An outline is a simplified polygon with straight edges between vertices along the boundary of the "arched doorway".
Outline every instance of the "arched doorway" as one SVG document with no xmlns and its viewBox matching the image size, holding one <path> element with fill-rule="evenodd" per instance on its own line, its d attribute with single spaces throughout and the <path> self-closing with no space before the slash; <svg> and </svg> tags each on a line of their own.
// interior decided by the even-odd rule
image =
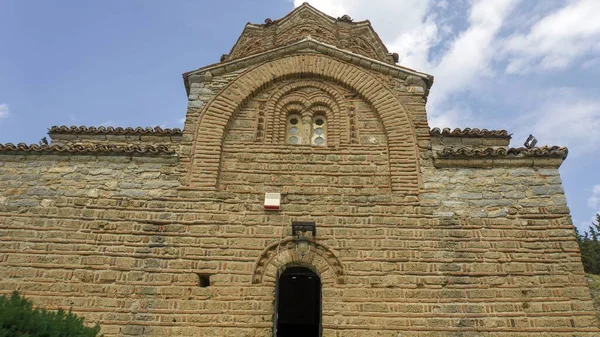
<svg viewBox="0 0 600 337">
<path fill-rule="evenodd" d="M 321 281 L 318 275 L 314 272 L 307 268 L 301 267 L 289 267 L 277 278 L 276 291 L 274 329 L 274 337 L 319 337 L 321 330 Z"/>
</svg>

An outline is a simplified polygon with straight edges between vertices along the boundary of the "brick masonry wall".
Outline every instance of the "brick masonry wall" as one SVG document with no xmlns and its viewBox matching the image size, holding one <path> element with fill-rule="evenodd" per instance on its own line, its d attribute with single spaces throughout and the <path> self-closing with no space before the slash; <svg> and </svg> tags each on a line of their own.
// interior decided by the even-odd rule
<svg viewBox="0 0 600 337">
<path fill-rule="evenodd" d="M 257 193 L 273 191 L 287 193 L 318 194 L 386 194 L 390 192 L 391 187 L 387 139 L 381 123 L 371 107 L 355 93 L 333 84 L 307 79 L 302 81 L 292 80 L 284 81 L 259 93 L 242 108 L 231 122 L 224 142 L 219 177 L 219 189 L 228 191 Z M 317 87 L 327 87 L 338 94 L 333 99 L 343 100 L 343 111 L 330 115 L 327 122 L 327 138 L 328 146 L 318 147 L 308 145 L 288 146 L 285 139 L 286 114 L 279 111 L 268 111 L 274 96 L 281 100 L 293 102 L 302 98 L 298 94 L 278 95 L 281 89 L 290 87 L 290 83 L 304 83 L 299 90 L 307 91 L 309 95 L 326 94 Z M 265 137 L 257 138 L 257 121 L 260 117 L 265 120 Z M 302 104 L 294 102 L 294 108 Z M 324 108 L 320 104 L 317 109 Z"/>
<path fill-rule="evenodd" d="M 179 156 L 120 156 L 0 154 L 0 292 L 6 294 L 16 290 L 49 309 L 68 308 L 101 325 L 106 336 L 271 336 L 274 294 L 274 270 L 294 263 L 316 269 L 323 282 L 323 337 L 470 336 L 598 336 L 598 330 L 557 168 L 546 167 L 434 168 L 422 94 L 412 93 L 398 80 L 374 74 L 404 110 L 412 126 L 419 161 L 414 183 L 416 189 L 391 191 L 394 180 L 392 125 L 381 118 L 379 109 L 364 96 L 343 95 L 345 106 L 356 106 L 358 143 L 342 146 L 342 130 L 338 147 L 314 148 L 256 141 L 254 128 L 253 98 L 269 100 L 259 94 L 284 83 L 277 81 L 254 91 L 224 125 L 221 119 L 207 119 L 205 127 L 223 128 L 213 185 L 187 184 L 187 172 L 203 173 L 192 166 L 193 148 L 212 140 L 213 133 L 195 132 L 217 98 L 238 77 L 253 73 L 250 67 L 233 73 L 228 72 L 191 85 L 189 110 Z M 319 226 L 312 253 L 301 259 L 289 245 L 291 220 L 312 220 Z M 283 193 L 282 212 L 263 211 L 263 191 L 278 187 Z M 388 139 L 387 144 L 366 144 L 369 135 Z M 199 275 L 210 275 L 210 287 L 199 287 Z M 302 167 L 286 181 L 291 165 Z M 341 83 L 321 77 L 321 81 L 337 87 Z M 350 95 L 354 87 L 348 83 L 342 86 Z M 212 160 L 212 152 L 207 152 L 201 160 Z"/>
<path fill-rule="evenodd" d="M 223 69 L 214 69 L 190 78 L 192 90 L 194 85 L 199 86 L 198 91 L 207 92 L 208 96 L 195 98 L 189 103 L 193 108 L 192 113 L 201 116 L 198 122 L 186 121 L 186 128 L 193 127 L 189 136 L 184 135 L 184 149 L 182 161 L 188 167 L 185 184 L 196 189 L 214 190 L 218 179 L 223 139 L 231 118 L 243 104 L 259 90 L 276 82 L 292 77 L 315 76 L 345 86 L 350 87 L 371 104 L 378 114 L 386 131 L 389 145 L 391 182 L 392 190 L 407 195 L 415 195 L 418 190 L 418 146 L 426 146 L 426 144 L 418 144 L 418 135 L 422 134 L 422 124 L 418 128 L 414 127 L 410 107 L 411 102 L 403 106 L 388 85 L 393 81 L 390 76 L 385 82 L 378 74 L 367 71 L 358 66 L 339 61 L 333 58 L 311 52 L 279 58 L 256 65 L 237 78 L 231 75 L 224 79 L 228 82 L 216 96 L 209 96 L 208 92 L 215 92 L 206 88 L 206 82 L 224 83 L 216 74 L 222 73 Z M 203 107 L 201 111 L 197 112 L 199 106 Z M 195 117 L 191 114 L 188 120 Z M 423 97 L 418 99 L 423 103 Z"/>
</svg>

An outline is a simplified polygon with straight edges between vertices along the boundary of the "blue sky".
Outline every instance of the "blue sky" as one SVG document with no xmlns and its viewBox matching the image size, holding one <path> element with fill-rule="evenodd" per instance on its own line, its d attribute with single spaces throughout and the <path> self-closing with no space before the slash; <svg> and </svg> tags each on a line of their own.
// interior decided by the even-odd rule
<svg viewBox="0 0 600 337">
<path fill-rule="evenodd" d="M 434 75 L 435 81 L 427 107 L 431 126 L 501 128 L 513 133 L 513 146 L 519 147 L 530 132 L 539 139 L 539 145 L 564 145 L 569 147 L 569 157 L 560 169 L 575 225 L 585 229 L 600 206 L 600 83 L 597 79 L 600 73 L 600 0 L 314 0 L 310 4 L 334 16 L 348 14 L 357 20 L 369 19 L 390 50 L 400 54 L 400 64 Z M 187 104 L 181 73 L 219 61 L 221 54 L 228 53 L 247 22 L 262 23 L 265 18 L 280 18 L 302 2 L 289 0 L 173 1 L 138 0 L 66 1 L 1 0 L 0 5 L 0 143 L 13 142 L 37 143 L 52 125 L 81 125 L 146 126 L 181 127 Z"/>
</svg>

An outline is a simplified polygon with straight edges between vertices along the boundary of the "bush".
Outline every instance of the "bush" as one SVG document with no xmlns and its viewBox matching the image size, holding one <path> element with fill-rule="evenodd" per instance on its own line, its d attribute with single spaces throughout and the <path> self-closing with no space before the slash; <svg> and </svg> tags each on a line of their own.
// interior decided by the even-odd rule
<svg viewBox="0 0 600 337">
<path fill-rule="evenodd" d="M 592 222 L 592 224 L 584 234 L 582 235 L 576 230 L 577 239 L 581 253 L 581 257 L 585 272 L 588 273 L 598 275 L 600 274 L 600 214 L 596 214 L 596 222 Z"/>
<path fill-rule="evenodd" d="M 90 327 L 83 326 L 83 318 L 78 317 L 70 312 L 66 312 L 60 309 L 55 312 L 48 311 L 44 309 L 33 308 L 33 303 L 20 296 L 15 290 L 10 297 L 4 296 L 0 297 L 0 337 L 97 337 L 100 329 L 100 326 Z"/>
</svg>

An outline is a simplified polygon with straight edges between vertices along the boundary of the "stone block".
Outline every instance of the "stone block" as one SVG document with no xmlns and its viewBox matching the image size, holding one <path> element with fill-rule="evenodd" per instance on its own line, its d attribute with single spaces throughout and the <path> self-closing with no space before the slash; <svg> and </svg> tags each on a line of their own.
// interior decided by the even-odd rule
<svg viewBox="0 0 600 337">
<path fill-rule="evenodd" d="M 314 42 L 320 34 L 315 29 L 311 38 L 275 51 L 237 59 L 236 50 L 222 63 L 189 74 L 188 111 L 184 133 L 100 134 L 92 137 L 64 134 L 63 144 L 164 144 L 176 151 L 174 156 L 140 152 L 91 154 L 55 153 L 0 153 L 0 292 L 20 290 L 38 305 L 50 307 L 73 305 L 73 311 L 90 322 L 100 322 L 106 337 L 119 336 L 272 336 L 276 277 L 288 267 L 304 267 L 319 274 L 324 337 L 539 336 L 544 334 L 598 336 L 590 299 L 585 283 L 558 170 L 561 159 L 550 158 L 457 156 L 440 165 L 440 152 L 446 147 L 506 147 L 507 138 L 432 136 L 426 118 L 424 96 L 407 93 L 406 70 L 358 56 L 365 48 L 351 49 L 353 54 Z M 310 117 L 317 113 L 326 117 L 326 146 L 288 144 L 288 112 L 307 117 L 305 134 L 312 136 L 315 129 Z M 316 232 L 307 255 L 299 255 L 291 228 L 291 221 L 315 221 Z M 282 192 L 281 211 L 264 210 L 264 192 Z M 336 24 L 335 37 L 354 26 L 345 19 L 323 21 L 320 30 Z M 279 21 L 250 29 L 256 39 L 265 30 L 286 35 L 296 31 L 276 29 Z M 305 13 L 312 21 L 325 19 L 309 10 Z M 293 15 L 287 18 L 291 27 L 300 26 Z M 250 49 L 264 46 L 254 42 Z"/>
</svg>

